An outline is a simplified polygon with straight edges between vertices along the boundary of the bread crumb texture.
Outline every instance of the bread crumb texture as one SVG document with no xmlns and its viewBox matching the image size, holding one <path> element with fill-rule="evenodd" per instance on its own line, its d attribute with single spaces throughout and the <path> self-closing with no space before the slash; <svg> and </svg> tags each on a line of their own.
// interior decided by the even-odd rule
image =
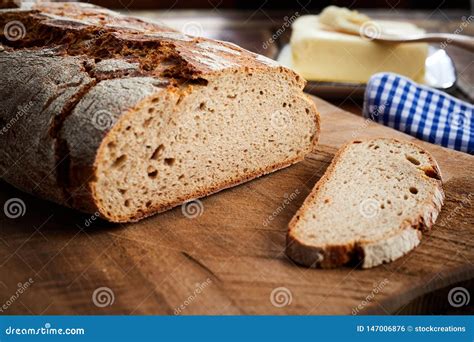
<svg viewBox="0 0 474 342">
<path fill-rule="evenodd" d="M 421 232 L 432 227 L 443 204 L 444 196 L 441 185 L 441 175 L 438 165 L 428 152 L 411 143 L 381 138 L 377 139 L 351 142 L 341 149 L 326 172 L 289 225 L 287 252 L 290 257 L 302 264 L 315 267 L 334 267 L 352 263 L 368 268 L 397 259 L 419 245 Z"/>
</svg>

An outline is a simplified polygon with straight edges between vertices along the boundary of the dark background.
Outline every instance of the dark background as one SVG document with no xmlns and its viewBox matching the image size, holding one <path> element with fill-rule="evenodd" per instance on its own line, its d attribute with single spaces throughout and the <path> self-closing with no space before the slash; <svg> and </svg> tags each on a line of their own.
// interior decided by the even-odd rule
<svg viewBox="0 0 474 342">
<path fill-rule="evenodd" d="M 287 9 L 304 7 L 308 9 L 321 9 L 331 4 L 343 7 L 356 8 L 369 8 L 424 9 L 449 8 L 470 9 L 470 0 L 436 0 L 432 1 L 420 0 L 335 0 L 325 0 L 321 1 L 317 0 L 297 0 L 293 1 L 275 0 L 169 0 L 90 0 L 89 2 L 110 8 L 147 9 L 169 9 L 173 8 L 180 9 L 203 8 L 201 9 L 209 8 L 254 9 L 260 8 L 265 9 Z"/>
</svg>

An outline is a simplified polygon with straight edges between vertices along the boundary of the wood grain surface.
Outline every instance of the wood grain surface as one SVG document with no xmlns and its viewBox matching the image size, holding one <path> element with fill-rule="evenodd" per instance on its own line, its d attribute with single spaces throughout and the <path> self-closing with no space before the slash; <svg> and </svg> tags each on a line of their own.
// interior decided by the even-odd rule
<svg viewBox="0 0 474 342">
<path fill-rule="evenodd" d="M 339 146 L 349 139 L 382 136 L 416 140 L 403 134 L 343 111 L 319 99 L 314 98 L 322 115 L 322 132 L 319 146 L 305 161 L 283 170 L 203 199 L 199 203 L 197 215 L 180 207 L 134 224 L 114 225 L 30 196 L 0 182 L 0 203 L 3 207 L 7 200 L 17 197 L 25 203 L 24 216 L 9 218 L 0 211 L 0 314 L 297 314 L 406 313 L 409 308 L 422 306 L 421 312 L 430 312 L 427 304 L 417 304 L 416 299 L 437 290 L 445 290 L 461 283 L 471 292 L 474 273 L 473 156 L 425 143 L 419 143 L 431 152 L 439 162 L 445 181 L 446 202 L 433 231 L 425 235 L 420 246 L 406 256 L 392 263 L 368 270 L 346 267 L 333 270 L 308 269 L 295 265 L 284 254 L 285 238 L 288 222 L 327 167 Z M 449 307 L 447 295 L 437 297 L 436 308 Z"/>
</svg>

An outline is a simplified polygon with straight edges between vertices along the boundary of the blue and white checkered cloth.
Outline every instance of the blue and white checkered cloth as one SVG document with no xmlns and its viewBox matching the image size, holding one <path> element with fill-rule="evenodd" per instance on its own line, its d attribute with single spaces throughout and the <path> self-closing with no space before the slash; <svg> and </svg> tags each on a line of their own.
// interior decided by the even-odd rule
<svg viewBox="0 0 474 342">
<path fill-rule="evenodd" d="M 417 83 L 405 77 L 391 73 L 380 73 L 372 76 L 367 85 L 365 93 L 363 114 L 367 118 L 429 142 L 453 149 L 474 154 L 474 106 L 468 103 L 455 98 L 443 92 Z"/>
</svg>

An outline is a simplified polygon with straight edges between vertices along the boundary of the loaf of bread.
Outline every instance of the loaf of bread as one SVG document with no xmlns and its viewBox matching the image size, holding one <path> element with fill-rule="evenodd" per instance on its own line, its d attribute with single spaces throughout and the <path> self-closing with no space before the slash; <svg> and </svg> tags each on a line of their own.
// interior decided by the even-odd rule
<svg viewBox="0 0 474 342">
<path fill-rule="evenodd" d="M 286 251 L 288 256 L 298 263 L 311 267 L 331 268 L 351 263 L 366 269 L 397 259 L 416 247 L 420 242 L 422 231 L 430 229 L 435 222 L 444 200 L 440 171 L 436 162 L 427 151 L 411 143 L 381 138 L 362 141 L 354 141 L 341 148 L 326 172 L 317 184 L 289 225 Z"/>
<path fill-rule="evenodd" d="M 97 212 L 105 219 L 116 222 L 132 221 L 169 209 L 182 203 L 241 183 L 300 161 L 316 144 L 319 132 L 319 120 L 315 105 L 302 91 L 305 81 L 294 72 L 263 56 L 250 52 L 230 43 L 190 36 L 155 22 L 126 16 L 86 3 L 40 3 L 0 11 L 0 95 L 0 176 L 7 182 L 24 191 L 85 212 Z"/>
</svg>

